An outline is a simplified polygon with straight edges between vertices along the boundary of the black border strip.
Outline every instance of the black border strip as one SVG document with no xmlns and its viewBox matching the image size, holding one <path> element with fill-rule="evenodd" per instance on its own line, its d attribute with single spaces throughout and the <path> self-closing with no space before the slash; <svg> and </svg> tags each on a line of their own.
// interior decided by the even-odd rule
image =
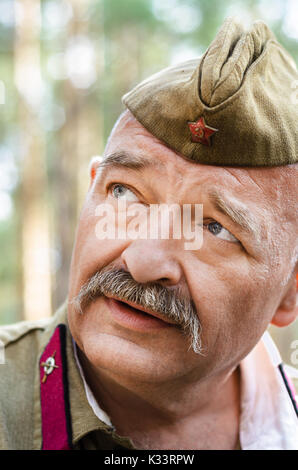
<svg viewBox="0 0 298 470">
<path fill-rule="evenodd" d="M 66 324 L 60 324 L 58 325 L 60 337 L 61 354 L 63 373 L 63 382 L 64 398 L 65 410 L 66 426 L 69 449 L 73 449 L 72 436 L 72 426 L 70 408 L 69 391 L 68 376 L 68 372 L 66 352 Z"/>
<path fill-rule="evenodd" d="M 297 419 L 298 417 L 298 411 L 297 404 L 293 396 L 292 397 L 292 392 L 289 386 L 287 378 L 284 371 L 283 365 L 282 363 L 278 365 L 278 369 L 279 369 L 284 382 L 289 395 L 295 411 L 296 413 Z"/>
</svg>

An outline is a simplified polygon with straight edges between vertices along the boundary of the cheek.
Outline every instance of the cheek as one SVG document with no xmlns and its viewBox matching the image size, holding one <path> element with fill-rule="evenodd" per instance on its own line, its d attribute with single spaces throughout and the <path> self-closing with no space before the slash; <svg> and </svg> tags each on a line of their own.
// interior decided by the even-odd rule
<svg viewBox="0 0 298 470">
<path fill-rule="evenodd" d="M 70 273 L 69 294 L 70 298 L 77 294 L 84 283 L 93 275 L 107 265 L 117 260 L 128 243 L 124 240 L 102 238 L 98 237 L 96 228 L 98 223 L 99 218 L 95 212 L 95 206 L 87 205 L 82 211 L 78 226 L 73 252 Z"/>
<path fill-rule="evenodd" d="M 218 364 L 233 361 L 245 356 L 256 344 L 264 332 L 271 318 L 272 306 L 270 300 L 268 280 L 257 280 L 256 276 L 244 272 L 226 269 L 224 273 L 209 266 L 204 272 L 201 268 L 200 276 L 196 276 L 193 296 L 198 312 L 202 326 L 202 340 L 207 350 L 207 354 L 213 356 Z"/>
</svg>

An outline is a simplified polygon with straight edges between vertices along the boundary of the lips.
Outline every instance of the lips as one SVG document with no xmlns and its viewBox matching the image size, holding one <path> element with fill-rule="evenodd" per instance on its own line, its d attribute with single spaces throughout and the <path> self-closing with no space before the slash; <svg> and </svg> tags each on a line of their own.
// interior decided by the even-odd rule
<svg viewBox="0 0 298 470">
<path fill-rule="evenodd" d="M 139 330 L 148 329 L 152 329 L 169 327 L 178 326 L 175 322 L 167 319 L 160 314 L 145 308 L 135 303 L 112 296 L 107 295 L 105 298 L 106 303 L 110 310 L 114 319 L 119 323 L 130 328 Z"/>
</svg>

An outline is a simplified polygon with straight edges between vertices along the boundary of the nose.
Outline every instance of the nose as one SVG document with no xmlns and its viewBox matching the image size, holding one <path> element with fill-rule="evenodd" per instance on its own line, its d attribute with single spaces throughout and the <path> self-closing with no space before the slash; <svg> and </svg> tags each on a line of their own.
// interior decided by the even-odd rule
<svg viewBox="0 0 298 470">
<path fill-rule="evenodd" d="M 169 241 L 165 240 L 141 240 L 140 239 L 132 242 L 122 253 L 121 258 L 127 270 L 135 280 L 138 283 L 158 282 L 168 286 L 179 284 L 182 277 L 182 269 L 173 252 L 173 245 L 171 248 Z"/>
</svg>

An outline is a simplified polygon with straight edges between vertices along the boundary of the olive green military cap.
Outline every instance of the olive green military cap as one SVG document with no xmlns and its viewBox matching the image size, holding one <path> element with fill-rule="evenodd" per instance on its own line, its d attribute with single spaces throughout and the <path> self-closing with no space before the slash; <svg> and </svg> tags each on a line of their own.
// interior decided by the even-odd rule
<svg viewBox="0 0 298 470">
<path fill-rule="evenodd" d="M 152 76 L 141 83 L 123 97 L 123 102 L 136 118 L 149 132 L 162 141 L 169 147 L 183 156 L 199 163 L 226 166 L 266 167 L 292 164 L 298 162 L 298 105 L 294 87 L 298 87 L 298 72 L 293 58 L 277 41 L 274 35 L 265 23 L 257 20 L 247 32 L 234 18 L 228 18 L 203 56 L 166 69 Z"/>
</svg>

